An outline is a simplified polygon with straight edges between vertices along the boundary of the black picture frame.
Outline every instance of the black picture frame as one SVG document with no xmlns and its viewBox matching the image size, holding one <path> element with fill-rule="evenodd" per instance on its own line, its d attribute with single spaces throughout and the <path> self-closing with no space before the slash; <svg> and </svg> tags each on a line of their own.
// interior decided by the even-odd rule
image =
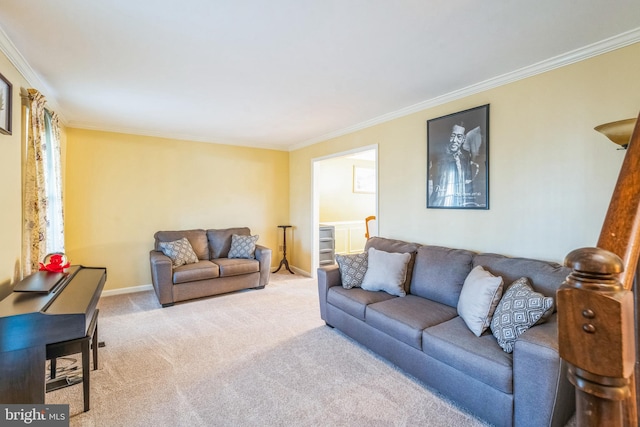
<svg viewBox="0 0 640 427">
<path fill-rule="evenodd" d="M 489 104 L 476 107 L 427 121 L 427 208 L 444 209 L 489 209 Z"/>
<path fill-rule="evenodd" d="M 0 133 L 7 135 L 11 135 L 12 133 L 12 85 L 1 73 L 0 76 Z"/>
</svg>

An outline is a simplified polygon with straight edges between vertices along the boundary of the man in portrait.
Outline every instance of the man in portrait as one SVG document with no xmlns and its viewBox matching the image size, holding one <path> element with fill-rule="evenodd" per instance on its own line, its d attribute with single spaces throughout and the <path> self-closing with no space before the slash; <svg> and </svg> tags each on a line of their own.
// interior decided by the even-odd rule
<svg viewBox="0 0 640 427">
<path fill-rule="evenodd" d="M 474 189 L 474 179 L 478 176 L 480 165 L 473 160 L 477 157 L 482 140 L 479 126 L 466 133 L 464 124 L 454 124 L 446 148 L 430 165 L 430 184 L 429 207 L 462 207 L 477 206 L 476 199 L 477 193 Z"/>
</svg>

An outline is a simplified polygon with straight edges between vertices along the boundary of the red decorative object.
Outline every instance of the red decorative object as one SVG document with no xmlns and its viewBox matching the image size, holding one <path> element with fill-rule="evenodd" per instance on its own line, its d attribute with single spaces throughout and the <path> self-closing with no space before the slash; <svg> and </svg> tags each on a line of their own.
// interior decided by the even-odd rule
<svg viewBox="0 0 640 427">
<path fill-rule="evenodd" d="M 63 254 L 53 254 L 44 258 L 46 263 L 48 259 L 48 264 L 39 263 L 39 270 L 41 271 L 60 272 L 64 272 L 64 269 L 68 268 L 71 264 L 67 261 L 65 264 L 66 258 Z"/>
</svg>

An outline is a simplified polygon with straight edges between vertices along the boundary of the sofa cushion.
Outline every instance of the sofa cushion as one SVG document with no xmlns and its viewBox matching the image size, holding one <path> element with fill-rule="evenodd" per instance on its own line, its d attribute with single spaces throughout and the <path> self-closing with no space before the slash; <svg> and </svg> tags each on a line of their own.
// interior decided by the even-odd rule
<svg viewBox="0 0 640 427">
<path fill-rule="evenodd" d="M 384 291 L 392 295 L 401 296 L 405 296 L 406 292 L 404 286 L 407 274 L 407 267 L 412 255 L 408 253 L 393 253 L 375 249 L 372 246 L 368 251 L 368 266 L 361 285 L 362 289 L 373 291 Z"/>
<path fill-rule="evenodd" d="M 255 254 L 256 243 L 259 238 L 259 235 L 250 236 L 252 235 L 247 236 L 243 235 L 233 234 L 232 237 L 231 246 L 228 254 L 228 258 L 232 258 L 255 259 Z"/>
<path fill-rule="evenodd" d="M 422 349 L 424 353 L 496 389 L 509 394 L 513 393 L 512 376 L 513 356 L 504 352 L 496 342 L 495 338 L 489 333 L 476 337 L 468 328 L 460 317 L 456 317 L 448 321 L 423 330 Z"/>
<path fill-rule="evenodd" d="M 219 277 L 219 267 L 215 264 L 206 260 L 202 260 L 195 263 L 181 266 L 174 269 L 173 274 L 173 283 L 176 284 L 191 282 L 201 280 L 211 279 Z"/>
<path fill-rule="evenodd" d="M 412 295 L 408 295 L 403 298 L 396 298 L 368 305 L 365 312 L 365 322 L 382 332 L 419 350 L 422 350 L 422 333 L 425 328 L 438 324 L 456 317 L 456 309 L 440 303 Z"/>
<path fill-rule="evenodd" d="M 483 266 L 476 266 L 471 271 L 464 282 L 457 306 L 457 312 L 474 334 L 479 337 L 490 325 L 495 309 L 501 298 L 503 291 L 503 278 L 494 276 L 481 267 Z"/>
<path fill-rule="evenodd" d="M 505 292 L 496 309 L 491 324 L 491 331 L 505 352 L 511 353 L 518 337 L 528 329 L 538 323 L 542 323 L 548 319 L 554 310 L 554 299 L 534 291 L 531 287 L 527 278 L 523 277 L 515 281 Z"/>
<path fill-rule="evenodd" d="M 409 291 L 411 280 L 412 280 L 413 268 L 415 258 L 415 254 L 418 249 L 419 245 L 414 243 L 409 243 L 404 241 L 374 236 L 366 241 L 365 248 L 365 252 L 368 252 L 369 248 L 373 247 L 375 249 L 393 253 L 407 253 L 411 254 L 411 258 L 407 266 L 407 276 L 403 287 L 406 293 Z"/>
<path fill-rule="evenodd" d="M 365 320 L 365 308 L 370 304 L 391 299 L 399 298 L 384 292 L 373 292 L 364 290 L 360 288 L 345 289 L 339 286 L 332 286 L 327 293 L 327 302 L 332 305 L 342 310 L 352 316 L 363 321 Z"/>
<path fill-rule="evenodd" d="M 501 255 L 488 253 L 476 255 L 473 260 L 473 266 L 481 265 L 493 274 L 503 278 L 505 285 L 512 283 L 522 277 L 527 277 L 530 281 L 531 285 L 535 291 L 540 292 L 547 296 L 555 296 L 556 291 L 571 271 L 568 267 L 564 267 L 557 263 L 525 258 L 512 258 Z"/>
<path fill-rule="evenodd" d="M 259 262 L 254 259 L 246 259 L 238 258 L 234 259 L 228 258 L 217 258 L 212 261 L 219 266 L 220 272 L 220 277 L 226 277 L 259 272 Z"/>
<path fill-rule="evenodd" d="M 345 255 L 336 254 L 336 261 L 339 267 L 341 278 L 342 286 L 347 289 L 355 287 L 360 287 L 361 285 L 368 267 L 368 255 L 366 251 L 362 253 Z"/>
<path fill-rule="evenodd" d="M 251 235 L 250 229 L 246 227 L 238 227 L 240 228 L 216 229 L 208 229 L 206 232 L 206 238 L 208 241 L 208 248 L 209 252 L 208 255 L 211 260 L 218 258 L 227 258 L 231 247 L 232 237 L 233 234 L 242 235 Z"/>
<path fill-rule="evenodd" d="M 459 249 L 453 249 L 436 246 L 421 246 L 417 252 L 411 285 L 410 293 L 448 305 L 452 307 L 457 307 L 459 296 L 464 282 L 471 270 L 474 253 L 470 251 Z"/>
<path fill-rule="evenodd" d="M 172 260 L 172 267 L 178 267 L 185 264 L 190 264 L 198 262 L 198 258 L 186 236 L 178 240 L 167 242 L 160 242 L 159 247 L 162 252 Z"/>
<path fill-rule="evenodd" d="M 155 250 L 160 251 L 159 242 L 169 242 L 178 240 L 184 237 L 188 239 L 199 260 L 209 260 L 209 251 L 206 232 L 202 229 L 194 229 L 192 230 L 168 231 L 159 231 L 154 234 L 155 244 Z"/>
</svg>

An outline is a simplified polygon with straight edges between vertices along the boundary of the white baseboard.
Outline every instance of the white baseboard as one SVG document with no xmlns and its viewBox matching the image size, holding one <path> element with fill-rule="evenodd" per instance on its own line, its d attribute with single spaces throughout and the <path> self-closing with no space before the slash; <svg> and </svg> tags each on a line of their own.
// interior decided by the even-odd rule
<svg viewBox="0 0 640 427">
<path fill-rule="evenodd" d="M 143 285 L 124 288 L 114 289 L 110 290 L 106 290 L 102 292 L 101 296 L 111 296 L 115 295 L 133 293 L 151 290 L 153 290 L 153 284 L 146 284 L 148 285 Z"/>
</svg>

